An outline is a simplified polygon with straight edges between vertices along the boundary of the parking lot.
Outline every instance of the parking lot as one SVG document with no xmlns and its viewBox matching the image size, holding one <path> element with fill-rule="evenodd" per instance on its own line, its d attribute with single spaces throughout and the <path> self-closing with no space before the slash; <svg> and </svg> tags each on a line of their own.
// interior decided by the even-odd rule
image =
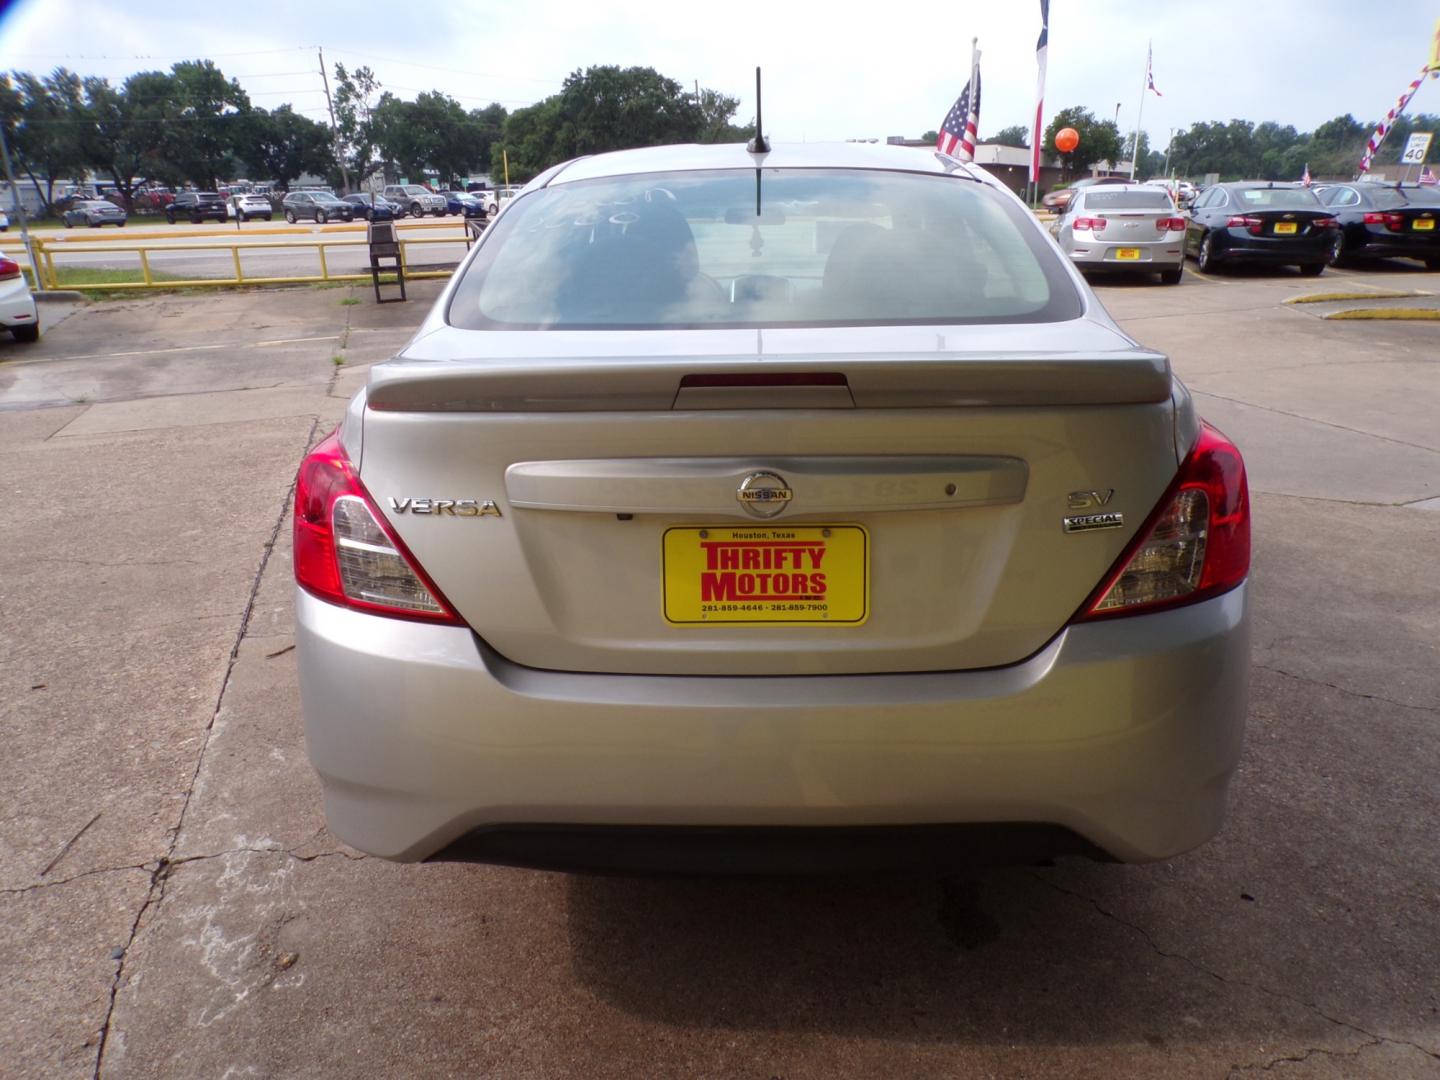
<svg viewBox="0 0 1440 1080">
<path fill-rule="evenodd" d="M 303 450 L 335 423 L 366 370 L 404 343 L 440 284 L 413 283 L 410 303 L 376 307 L 367 288 L 328 288 L 149 296 L 42 308 L 47 332 L 37 346 L 0 341 L 0 733 L 0 787 L 8 793 L 0 823 L 0 1074 L 18 1076 L 716 1076 L 1232 1077 L 1267 1071 L 1289 1078 L 1440 1076 L 1440 784 L 1440 422 L 1440 333 L 1433 322 L 1324 318 L 1354 308 L 1434 307 L 1440 277 L 1397 262 L 1300 277 L 1291 270 L 1187 276 L 1176 288 L 1129 280 L 1097 281 L 1101 299 L 1132 337 L 1167 353 L 1204 414 L 1247 453 L 1254 507 L 1254 669 L 1246 752 L 1223 834 L 1204 848 L 1162 865 L 1122 866 L 1075 861 L 950 876 L 732 880 L 582 877 L 487 866 L 389 864 L 346 849 L 327 833 L 301 735 L 291 621 L 289 486 Z M 1338 293 L 1356 297 L 1298 305 L 1296 297 Z"/>
</svg>

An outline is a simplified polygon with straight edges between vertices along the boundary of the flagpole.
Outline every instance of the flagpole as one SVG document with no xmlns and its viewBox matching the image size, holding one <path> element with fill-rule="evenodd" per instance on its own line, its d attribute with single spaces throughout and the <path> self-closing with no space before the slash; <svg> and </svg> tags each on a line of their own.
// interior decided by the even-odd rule
<svg viewBox="0 0 1440 1080">
<path fill-rule="evenodd" d="M 1142 88 L 1134 133 L 1131 157 L 1130 178 L 1133 182 L 1135 176 L 1139 147 L 1139 134 L 1145 96 L 1150 81 L 1151 65 L 1151 43 L 1147 41 L 1147 59 L 1144 77 L 1142 79 Z"/>
</svg>

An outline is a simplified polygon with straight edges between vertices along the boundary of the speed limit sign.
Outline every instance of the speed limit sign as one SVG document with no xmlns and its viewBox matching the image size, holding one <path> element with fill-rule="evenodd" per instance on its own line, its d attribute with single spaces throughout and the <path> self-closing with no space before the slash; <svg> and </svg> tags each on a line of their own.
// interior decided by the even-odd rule
<svg viewBox="0 0 1440 1080">
<path fill-rule="evenodd" d="M 1401 158 L 1401 163 L 1409 165 L 1419 165 L 1424 163 L 1433 137 L 1433 133 L 1421 133 L 1417 132 L 1410 135 Z"/>
</svg>

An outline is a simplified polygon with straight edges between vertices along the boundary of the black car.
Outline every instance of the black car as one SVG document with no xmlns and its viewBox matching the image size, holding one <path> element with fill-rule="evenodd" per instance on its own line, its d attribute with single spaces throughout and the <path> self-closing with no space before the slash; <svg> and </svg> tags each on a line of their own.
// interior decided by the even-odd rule
<svg viewBox="0 0 1440 1080">
<path fill-rule="evenodd" d="M 1331 254 L 1334 262 L 1353 256 L 1408 257 L 1422 260 L 1430 271 L 1440 270 L 1440 190 L 1426 186 L 1386 186 L 1375 183 L 1341 183 L 1316 187 L 1319 200 L 1338 221 Z"/>
<path fill-rule="evenodd" d="M 369 221 L 382 220 L 391 220 L 404 216 L 400 208 L 382 196 L 366 193 L 358 193 L 345 196 L 343 201 L 351 205 L 355 216 L 364 218 Z"/>
<path fill-rule="evenodd" d="M 1191 208 L 1186 237 L 1186 251 L 1195 255 L 1200 271 L 1208 273 L 1233 262 L 1255 262 L 1297 265 L 1305 276 L 1319 276 L 1328 264 L 1335 236 L 1336 220 L 1310 189 L 1291 183 L 1241 182 L 1218 184 L 1206 189 Z"/>
<path fill-rule="evenodd" d="M 344 201 L 327 191 L 305 191 L 288 193 L 281 203 L 286 221 L 293 224 L 299 219 L 310 219 L 321 225 L 332 220 L 350 221 L 356 216 L 357 208 L 351 203 Z"/>
<path fill-rule="evenodd" d="M 178 192 L 171 203 L 165 207 L 165 215 L 168 222 L 174 224 L 180 218 L 188 218 L 194 223 L 198 224 L 209 218 L 224 224 L 228 218 L 226 203 L 217 192 Z"/>
</svg>

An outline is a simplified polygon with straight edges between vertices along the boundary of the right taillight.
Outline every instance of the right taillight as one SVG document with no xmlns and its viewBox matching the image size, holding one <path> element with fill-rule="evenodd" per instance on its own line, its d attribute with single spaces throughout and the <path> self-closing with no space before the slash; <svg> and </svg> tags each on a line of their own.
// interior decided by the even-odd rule
<svg viewBox="0 0 1440 1080">
<path fill-rule="evenodd" d="M 1200 436 L 1162 500 L 1102 583 L 1082 607 L 1077 621 L 1151 612 L 1207 599 L 1240 585 L 1248 574 L 1250 558 L 1250 518 L 1247 482 L 1243 460 L 1237 448 L 1221 432 L 1203 423 Z"/>
<path fill-rule="evenodd" d="M 1186 223 L 1185 219 L 1181 217 L 1163 217 L 1156 220 L 1156 227 L 1159 232 L 1182 231 L 1186 228 Z"/>
<path fill-rule="evenodd" d="M 21 268 L 19 264 L 14 261 L 7 258 L 0 257 L 0 280 L 12 280 L 21 277 Z"/>
<path fill-rule="evenodd" d="M 294 519 L 294 573 L 298 584 L 323 600 L 376 614 L 462 626 L 462 622 L 433 583 L 427 578 L 401 540 L 389 529 L 346 456 L 337 431 L 316 445 L 302 462 L 297 476 Z"/>
</svg>

